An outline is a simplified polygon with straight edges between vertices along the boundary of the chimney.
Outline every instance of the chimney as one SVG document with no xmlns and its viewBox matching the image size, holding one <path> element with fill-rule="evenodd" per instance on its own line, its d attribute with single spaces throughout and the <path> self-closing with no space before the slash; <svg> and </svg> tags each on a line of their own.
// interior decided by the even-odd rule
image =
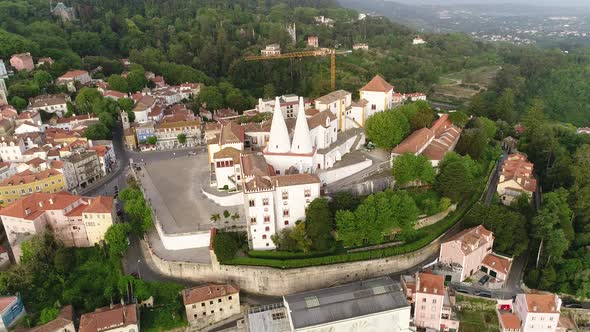
<svg viewBox="0 0 590 332">
<path fill-rule="evenodd" d="M 438 294 L 438 289 L 436 288 L 434 288 L 434 293 L 437 294 Z"/>
<path fill-rule="evenodd" d="M 49 202 L 52 206 L 54 203 L 54 202 L 53 198 L 49 198 Z"/>
<path fill-rule="evenodd" d="M 40 205 L 38 206 L 42 208 L 43 206 L 43 202 L 41 201 L 40 200 L 38 204 Z"/>
<path fill-rule="evenodd" d="M 123 299 L 121 298 L 122 311 L 124 320 L 122 321 L 126 322 L 126 309 Z"/>
<path fill-rule="evenodd" d="M 535 304 L 533 307 L 533 311 L 535 312 L 539 309 L 538 308 Z"/>
</svg>

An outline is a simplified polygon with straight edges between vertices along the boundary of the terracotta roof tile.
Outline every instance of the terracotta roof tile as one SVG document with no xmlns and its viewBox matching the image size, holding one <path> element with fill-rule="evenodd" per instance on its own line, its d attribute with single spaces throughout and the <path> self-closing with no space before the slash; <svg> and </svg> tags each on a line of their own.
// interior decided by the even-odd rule
<svg viewBox="0 0 590 332">
<path fill-rule="evenodd" d="M 235 285 L 227 284 L 209 284 L 209 285 L 185 289 L 182 291 L 182 295 L 184 306 L 213 299 L 234 294 L 239 293 L 239 287 Z"/>
<path fill-rule="evenodd" d="M 361 91 L 385 92 L 390 92 L 393 88 L 393 86 L 391 85 L 384 79 L 379 75 L 376 75 L 372 80 L 363 87 L 362 86 Z"/>
<path fill-rule="evenodd" d="M 419 273 L 418 276 L 416 291 L 418 293 L 424 293 L 440 295 L 444 295 L 444 277 L 441 275 L 437 275 L 426 273 Z"/>
<path fill-rule="evenodd" d="M 317 127 L 321 125 L 327 128 L 329 125 L 329 123 L 327 127 L 326 123 L 328 118 L 330 123 L 331 122 L 335 120 L 337 116 L 332 113 L 332 112 L 328 110 L 324 110 L 324 111 L 318 113 L 307 119 L 308 123 L 308 126 L 310 130 Z"/>
<path fill-rule="evenodd" d="M 545 313 L 555 313 L 559 312 L 556 306 L 557 295 L 553 294 L 525 294 L 525 296 L 528 308 L 528 312 Z"/>
<path fill-rule="evenodd" d="M 213 154 L 213 159 L 219 159 L 232 158 L 234 164 L 240 164 L 240 160 L 241 160 L 240 156 L 242 152 L 242 151 L 239 150 L 232 147 L 226 147 L 221 150 Z"/>
<path fill-rule="evenodd" d="M 307 174 L 295 174 L 275 176 L 271 176 L 271 182 L 277 187 L 283 187 L 288 186 L 320 183 L 320 180 L 318 176 L 314 174 Z"/>
<path fill-rule="evenodd" d="M 517 315 L 510 313 L 501 313 L 500 316 L 501 324 L 503 329 L 520 330 L 521 326 L 521 322 Z"/>
<path fill-rule="evenodd" d="M 96 309 L 95 312 L 82 315 L 80 321 L 79 332 L 95 332 L 108 330 L 116 328 L 122 328 L 134 324 L 138 324 L 137 308 L 135 304 L 130 304 L 125 306 L 115 305 L 113 309 L 107 307 Z"/>
<path fill-rule="evenodd" d="M 504 257 L 501 257 L 492 253 L 493 254 L 490 254 L 486 255 L 482 262 L 482 264 L 484 264 L 492 268 L 505 274 L 507 274 L 510 270 L 512 262 L 511 260 Z"/>
</svg>

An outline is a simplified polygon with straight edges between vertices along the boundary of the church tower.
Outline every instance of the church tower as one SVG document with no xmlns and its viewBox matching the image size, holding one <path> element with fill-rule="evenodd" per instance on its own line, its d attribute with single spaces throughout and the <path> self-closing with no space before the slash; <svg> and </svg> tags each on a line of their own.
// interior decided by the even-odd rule
<svg viewBox="0 0 590 332">
<path fill-rule="evenodd" d="M 121 121 L 122 121 L 123 129 L 125 130 L 129 128 L 130 128 L 129 118 L 127 112 L 126 112 L 122 110 L 120 113 Z"/>
<path fill-rule="evenodd" d="M 300 97 L 298 111 L 295 128 L 291 149 L 291 153 L 302 154 L 308 154 L 313 152 L 313 147 L 309 127 L 308 125 L 304 107 L 304 102 L 303 97 Z"/>
<path fill-rule="evenodd" d="M 276 97 L 275 102 L 274 110 L 271 125 L 269 141 L 267 145 L 267 151 L 271 153 L 288 153 L 290 150 L 290 142 L 288 130 L 281 110 L 279 97 Z"/>
</svg>

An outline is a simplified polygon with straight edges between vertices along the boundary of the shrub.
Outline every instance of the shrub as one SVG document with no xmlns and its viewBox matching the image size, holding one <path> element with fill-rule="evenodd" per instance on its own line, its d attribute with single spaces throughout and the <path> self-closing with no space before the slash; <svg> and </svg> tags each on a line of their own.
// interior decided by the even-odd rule
<svg viewBox="0 0 590 332">
<path fill-rule="evenodd" d="M 227 233 L 217 233 L 214 238 L 213 244 L 213 248 L 218 260 L 221 262 L 226 262 L 234 257 L 238 250 L 238 244 L 234 237 Z"/>
</svg>

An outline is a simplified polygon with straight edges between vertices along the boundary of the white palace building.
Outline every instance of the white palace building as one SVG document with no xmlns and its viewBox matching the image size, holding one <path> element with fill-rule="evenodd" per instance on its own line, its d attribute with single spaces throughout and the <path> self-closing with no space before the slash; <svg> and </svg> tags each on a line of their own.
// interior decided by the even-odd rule
<svg viewBox="0 0 590 332">
<path fill-rule="evenodd" d="M 305 218 L 305 210 L 309 203 L 320 196 L 321 185 L 337 181 L 370 166 L 372 161 L 368 160 L 343 167 L 334 166 L 344 155 L 360 148 L 365 140 L 363 128 L 367 118 L 377 112 L 392 108 L 393 87 L 378 75 L 360 90 L 361 101 L 353 102 L 351 93 L 341 89 L 316 99 L 313 104 L 295 95 L 276 97 L 274 101 L 260 99 L 256 111 L 273 113 L 271 122 L 241 124 L 227 121 L 208 133 L 208 157 L 210 165 L 211 189 L 218 189 L 218 195 L 215 190 L 202 190 L 206 195 L 221 206 L 243 204 L 251 248 L 261 250 L 275 248 L 270 236 Z"/>
</svg>

